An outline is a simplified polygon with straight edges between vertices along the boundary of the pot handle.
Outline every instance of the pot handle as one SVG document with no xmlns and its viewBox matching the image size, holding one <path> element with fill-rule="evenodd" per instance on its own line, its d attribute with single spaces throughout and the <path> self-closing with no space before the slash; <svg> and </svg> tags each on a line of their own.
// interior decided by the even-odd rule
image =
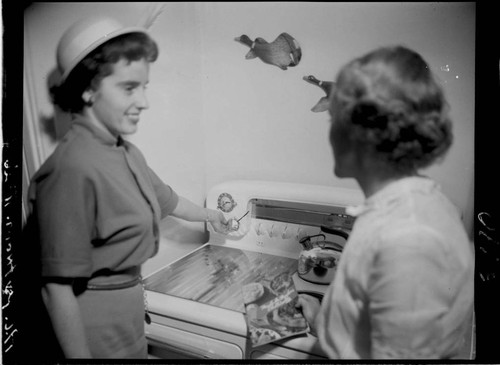
<svg viewBox="0 0 500 365">
<path fill-rule="evenodd" d="M 324 226 L 321 226 L 321 231 L 331 234 L 338 235 L 342 237 L 347 240 L 349 235 L 348 234 L 348 233 L 342 230 L 328 227 Z"/>
<path fill-rule="evenodd" d="M 312 244 L 311 243 L 311 238 L 322 236 L 324 241 L 325 237 L 326 239 L 325 235 L 321 234 L 316 234 L 318 235 L 306 236 L 299 240 L 299 242 L 303 247 L 304 249 L 309 250 L 313 248 Z"/>
</svg>

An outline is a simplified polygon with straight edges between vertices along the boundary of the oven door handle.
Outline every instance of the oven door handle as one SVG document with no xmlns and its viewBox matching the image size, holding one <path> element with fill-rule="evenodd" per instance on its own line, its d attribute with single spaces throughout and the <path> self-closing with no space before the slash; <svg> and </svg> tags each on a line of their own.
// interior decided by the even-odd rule
<svg viewBox="0 0 500 365">
<path fill-rule="evenodd" d="M 213 338 L 207 337 L 172 327 L 152 323 L 146 326 L 146 336 L 150 346 L 155 347 L 183 355 L 190 358 L 219 359 L 243 359 L 243 353 L 240 347 L 232 343 L 221 341 Z"/>
<path fill-rule="evenodd" d="M 148 338 L 148 345 L 151 347 L 161 349 L 167 351 L 167 353 L 180 355 L 184 358 L 188 358 L 191 359 L 195 358 L 200 359 L 215 359 L 216 357 L 197 348 L 189 346 L 188 344 L 173 343 L 166 343 L 159 339 Z"/>
</svg>

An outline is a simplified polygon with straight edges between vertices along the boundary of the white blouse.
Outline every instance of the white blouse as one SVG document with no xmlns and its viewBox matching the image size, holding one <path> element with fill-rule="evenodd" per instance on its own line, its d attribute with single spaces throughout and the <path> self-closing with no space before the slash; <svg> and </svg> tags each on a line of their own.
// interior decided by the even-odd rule
<svg viewBox="0 0 500 365">
<path fill-rule="evenodd" d="M 347 212 L 358 216 L 342 255 L 335 279 L 328 289 L 315 324 L 320 344 L 330 358 L 355 359 L 384 359 L 449 358 L 457 354 L 461 346 L 470 318 L 474 297 L 474 257 L 472 245 L 465 231 L 458 212 L 433 181 L 423 177 L 411 177 L 394 182 L 367 199 L 364 205 Z"/>
</svg>

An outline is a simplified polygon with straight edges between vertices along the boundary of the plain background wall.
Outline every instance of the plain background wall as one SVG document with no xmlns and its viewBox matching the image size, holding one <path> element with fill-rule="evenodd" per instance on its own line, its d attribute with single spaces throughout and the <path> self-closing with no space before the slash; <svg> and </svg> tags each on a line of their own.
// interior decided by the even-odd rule
<svg viewBox="0 0 500 365">
<path fill-rule="evenodd" d="M 54 120 L 54 109 L 49 101 L 46 85 L 55 65 L 55 49 L 60 36 L 66 28 L 79 18 L 96 14 L 110 15 L 128 25 L 135 25 L 151 12 L 163 8 L 150 30 L 159 45 L 160 57 L 151 67 L 148 93 L 150 109 L 143 113 L 138 133 L 128 138 L 142 150 L 152 168 L 181 194 L 199 204 L 204 204 L 206 193 L 214 184 L 231 179 L 253 179 L 339 186 L 358 188 L 353 179 L 337 179 L 333 174 L 333 159 L 328 140 L 329 118 L 327 112 L 313 113 L 310 109 L 324 94 L 322 90 L 302 80 L 303 76 L 312 74 L 321 80 L 332 81 L 341 66 L 353 58 L 382 45 L 403 44 L 421 53 L 442 82 L 451 107 L 455 141 L 444 162 L 424 172 L 439 182 L 444 191 L 462 212 L 467 229 L 472 235 L 474 179 L 475 3 L 326 3 L 303 2 L 219 3 L 36 3 L 25 11 L 25 75 L 30 79 L 31 107 L 41 121 Z M 247 47 L 235 41 L 235 37 L 246 34 L 251 38 L 261 37 L 271 42 L 282 32 L 288 32 L 301 44 L 303 55 L 300 65 L 285 71 L 256 59 L 246 60 Z M 187 241 L 200 238 L 201 225 L 168 221 L 174 228 L 173 238 Z M 57 144 L 46 125 L 42 126 L 42 160 Z M 60 125 L 65 118 L 55 115 L 55 123 Z"/>
</svg>

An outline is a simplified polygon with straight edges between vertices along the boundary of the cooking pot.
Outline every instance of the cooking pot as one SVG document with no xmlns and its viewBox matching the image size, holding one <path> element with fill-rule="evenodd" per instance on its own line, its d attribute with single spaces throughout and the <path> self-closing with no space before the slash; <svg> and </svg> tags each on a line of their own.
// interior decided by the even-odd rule
<svg viewBox="0 0 500 365">
<path fill-rule="evenodd" d="M 299 241 L 303 248 L 299 256 L 298 267 L 298 275 L 303 279 L 310 282 L 318 284 L 330 284 L 334 277 L 337 265 L 344 247 L 340 244 L 335 242 L 327 241 L 325 234 L 316 234 L 318 235 L 306 236 Z M 320 227 L 323 232 L 340 236 L 347 240 L 348 235 L 345 231 L 327 227 Z M 318 238 L 322 236 L 322 240 L 319 239 L 313 240 L 313 238 Z"/>
</svg>

